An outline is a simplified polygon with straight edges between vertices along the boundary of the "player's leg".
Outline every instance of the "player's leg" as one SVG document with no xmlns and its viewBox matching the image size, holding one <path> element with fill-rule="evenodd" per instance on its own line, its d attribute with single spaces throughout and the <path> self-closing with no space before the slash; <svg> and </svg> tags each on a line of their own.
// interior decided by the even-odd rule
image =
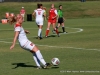
<svg viewBox="0 0 100 75">
<path fill-rule="evenodd" d="M 43 57 L 39 49 L 35 46 L 34 47 L 32 50 L 34 52 L 35 52 L 36 55 L 40 62 L 43 64 L 44 68 L 46 68 L 52 64 L 46 63 L 46 62 Z"/>
<path fill-rule="evenodd" d="M 38 38 L 41 39 L 42 39 L 42 25 L 39 25 L 38 29 L 39 27 L 38 32 Z"/>
<path fill-rule="evenodd" d="M 65 28 L 64 23 L 61 24 L 62 26 L 63 33 L 65 33 Z"/>
<path fill-rule="evenodd" d="M 65 29 L 64 20 L 65 19 L 61 18 L 61 22 L 63 33 L 66 33 Z"/>
<path fill-rule="evenodd" d="M 61 25 L 59 22 L 56 28 L 58 29 Z"/>
<path fill-rule="evenodd" d="M 41 68 L 40 61 L 37 57 L 35 53 L 33 53 L 33 58 L 37 66 L 37 69 L 40 69 Z"/>
<path fill-rule="evenodd" d="M 46 31 L 46 36 L 47 38 L 50 30 L 50 28 L 51 22 L 48 22 L 48 25 Z"/>
<path fill-rule="evenodd" d="M 24 20 L 24 15 L 26 14 L 21 14 L 23 18 L 23 22 Z"/>
<path fill-rule="evenodd" d="M 46 61 L 44 59 L 39 49 L 37 48 L 37 46 L 35 46 L 36 45 L 29 41 L 25 45 L 23 48 L 30 51 L 33 54 L 34 59 L 38 59 L 34 61 L 37 63 L 37 66 L 40 66 L 39 64 L 40 64 L 39 61 L 43 64 L 44 67 L 46 67 L 49 66 L 50 64 L 46 63 Z M 34 54 L 35 53 L 35 55 Z M 40 60 L 38 61 L 38 60 Z"/>
<path fill-rule="evenodd" d="M 58 35 L 59 38 L 59 34 L 58 30 L 55 25 L 57 23 L 53 23 L 52 25 L 55 32 L 56 30 L 56 34 Z"/>
</svg>

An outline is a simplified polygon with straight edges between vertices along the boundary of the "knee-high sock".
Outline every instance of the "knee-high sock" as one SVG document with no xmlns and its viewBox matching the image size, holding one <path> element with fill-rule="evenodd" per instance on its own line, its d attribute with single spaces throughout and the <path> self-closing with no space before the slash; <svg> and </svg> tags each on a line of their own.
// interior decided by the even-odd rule
<svg viewBox="0 0 100 75">
<path fill-rule="evenodd" d="M 40 35 L 42 31 L 42 29 L 40 29 L 39 28 L 38 33 L 39 38 L 41 35 Z"/>
<path fill-rule="evenodd" d="M 55 28 L 56 33 L 58 34 L 59 33 L 57 28 Z"/>
<path fill-rule="evenodd" d="M 36 51 L 38 52 L 35 52 L 37 57 L 44 66 L 46 63 L 44 59 L 43 58 L 42 53 L 41 55 L 40 50 Z"/>
<path fill-rule="evenodd" d="M 63 25 L 62 29 L 64 33 L 65 31 L 65 27 Z"/>
<path fill-rule="evenodd" d="M 40 63 L 40 62 L 35 53 L 33 54 L 33 58 L 37 66 L 41 66 Z"/>
<path fill-rule="evenodd" d="M 47 37 L 49 33 L 49 29 L 47 29 L 46 31 L 46 35 Z"/>
</svg>

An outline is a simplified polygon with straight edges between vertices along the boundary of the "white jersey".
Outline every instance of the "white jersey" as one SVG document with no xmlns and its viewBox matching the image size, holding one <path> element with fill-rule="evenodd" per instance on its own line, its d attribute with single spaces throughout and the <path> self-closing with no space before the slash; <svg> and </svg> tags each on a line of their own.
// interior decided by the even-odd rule
<svg viewBox="0 0 100 75">
<path fill-rule="evenodd" d="M 35 44 L 34 44 L 30 41 L 28 39 L 24 30 L 22 26 L 18 24 L 16 24 L 15 27 L 15 31 L 19 31 L 19 33 L 18 38 L 17 38 L 19 42 L 21 47 L 27 50 L 32 50 L 34 48 Z"/>
<path fill-rule="evenodd" d="M 37 9 L 33 11 L 36 13 L 36 19 L 43 20 L 43 15 L 45 11 L 42 9 Z"/>
<path fill-rule="evenodd" d="M 15 31 L 19 31 L 19 35 L 17 39 L 18 39 L 19 43 L 22 44 L 23 43 L 24 45 L 27 41 L 28 40 L 25 32 L 22 26 L 18 24 L 16 24 L 15 27 Z"/>
</svg>

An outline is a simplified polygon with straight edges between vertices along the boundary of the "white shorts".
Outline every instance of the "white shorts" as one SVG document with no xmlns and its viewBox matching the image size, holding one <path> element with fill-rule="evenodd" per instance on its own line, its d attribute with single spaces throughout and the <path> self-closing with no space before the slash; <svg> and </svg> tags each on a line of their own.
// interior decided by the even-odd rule
<svg viewBox="0 0 100 75">
<path fill-rule="evenodd" d="M 39 25 L 43 25 L 43 20 L 37 19 L 36 20 L 36 24 Z"/>
<path fill-rule="evenodd" d="M 25 14 L 21 14 L 21 15 L 23 18 Z"/>
<path fill-rule="evenodd" d="M 34 45 L 31 41 L 27 40 L 28 41 L 24 43 L 23 41 L 23 45 L 21 41 L 20 45 L 22 48 L 30 51 L 34 48 L 35 44 Z"/>
</svg>

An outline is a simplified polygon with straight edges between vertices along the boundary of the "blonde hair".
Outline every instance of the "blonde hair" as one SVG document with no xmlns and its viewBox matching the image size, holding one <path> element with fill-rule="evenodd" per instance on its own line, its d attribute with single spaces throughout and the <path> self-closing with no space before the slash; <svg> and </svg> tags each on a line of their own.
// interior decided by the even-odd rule
<svg viewBox="0 0 100 75">
<path fill-rule="evenodd" d="M 9 16 L 8 19 L 8 23 L 12 25 L 12 24 L 16 22 L 16 17 L 14 15 L 13 17 Z"/>
</svg>

